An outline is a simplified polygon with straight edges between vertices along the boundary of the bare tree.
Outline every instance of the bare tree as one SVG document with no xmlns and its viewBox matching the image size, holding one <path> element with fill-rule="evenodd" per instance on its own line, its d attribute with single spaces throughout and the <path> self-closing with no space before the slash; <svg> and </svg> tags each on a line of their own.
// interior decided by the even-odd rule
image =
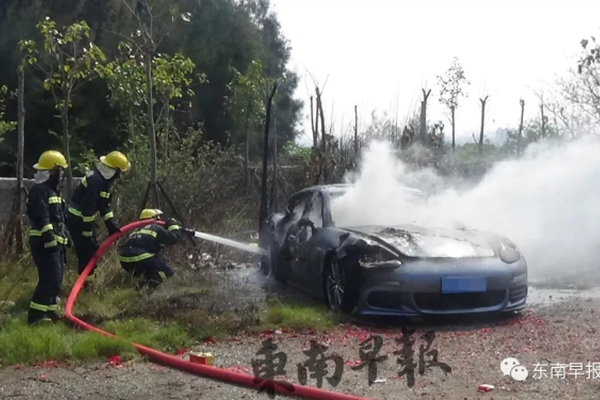
<svg viewBox="0 0 600 400">
<path fill-rule="evenodd" d="M 517 140 L 517 155 L 520 155 L 522 151 L 522 135 L 523 131 L 524 115 L 525 102 L 524 99 L 520 99 L 520 104 L 521 110 L 520 117 L 520 121 Z"/>
<path fill-rule="evenodd" d="M 427 104 L 428 98 L 431 92 L 431 89 L 428 90 L 422 89 L 423 96 L 423 100 L 421 102 L 420 125 L 420 140 L 422 145 L 425 145 L 426 141 L 427 133 Z"/>
<path fill-rule="evenodd" d="M 459 105 L 459 98 L 469 96 L 463 89 L 463 86 L 471 84 L 466 78 L 464 71 L 457 58 L 455 56 L 449 68 L 443 76 L 437 76 L 438 83 L 440 86 L 440 103 L 447 107 L 450 112 L 450 118 L 452 130 L 452 151 L 455 151 L 455 112 Z"/>
<path fill-rule="evenodd" d="M 479 138 L 478 143 L 478 152 L 480 157 L 484 156 L 483 155 L 484 134 L 485 118 L 485 110 L 487 101 L 489 97 L 487 94 L 484 98 L 480 98 L 481 108 L 481 121 Z"/>
<path fill-rule="evenodd" d="M 354 149 L 355 157 L 359 156 L 358 155 L 358 122 L 357 105 L 355 105 L 354 108 Z"/>
<path fill-rule="evenodd" d="M 147 126 L 150 145 L 150 180 L 148 188 L 151 192 L 154 205 L 158 208 L 157 163 L 156 130 L 156 123 L 154 115 L 154 101 L 152 71 L 152 63 L 157 49 L 162 41 L 170 32 L 172 25 L 168 25 L 163 22 L 165 15 L 161 14 L 157 15 L 153 15 L 153 8 L 150 4 L 150 0 L 138 0 L 133 3 L 129 0 L 121 0 L 122 2 L 137 22 L 138 26 L 137 35 L 132 34 L 128 37 L 118 34 L 129 42 L 136 46 L 137 50 L 143 55 L 147 90 L 146 94 L 147 112 Z M 191 16 L 188 12 L 180 15 L 180 17 L 183 21 L 189 22 Z M 165 10 L 164 14 L 172 14 L 174 10 Z M 175 21 L 174 15 L 171 15 L 171 21 Z"/>
</svg>

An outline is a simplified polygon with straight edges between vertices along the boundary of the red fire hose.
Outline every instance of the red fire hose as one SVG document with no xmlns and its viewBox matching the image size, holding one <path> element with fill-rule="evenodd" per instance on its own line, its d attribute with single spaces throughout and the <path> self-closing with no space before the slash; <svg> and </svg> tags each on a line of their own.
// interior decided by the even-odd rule
<svg viewBox="0 0 600 400">
<path fill-rule="evenodd" d="M 148 347 L 133 343 L 138 352 L 153 361 L 184 371 L 239 385 L 258 389 L 268 387 L 272 388 L 279 394 L 309 399 L 332 400 L 368 400 L 359 397 L 333 392 L 326 391 L 321 389 L 288 383 L 282 385 L 281 382 L 259 379 L 250 375 L 228 371 L 224 369 L 202 364 L 198 364 L 164 353 Z M 76 317 L 72 313 L 72 308 L 86 278 L 99 259 L 120 236 L 136 228 L 146 225 L 148 221 L 136 221 L 121 228 L 121 233 L 116 233 L 109 237 L 99 248 L 75 283 L 68 297 L 65 308 L 65 314 L 68 319 L 83 329 L 92 331 L 113 338 L 117 337 L 85 322 Z M 162 220 L 157 222 L 163 224 Z"/>
</svg>

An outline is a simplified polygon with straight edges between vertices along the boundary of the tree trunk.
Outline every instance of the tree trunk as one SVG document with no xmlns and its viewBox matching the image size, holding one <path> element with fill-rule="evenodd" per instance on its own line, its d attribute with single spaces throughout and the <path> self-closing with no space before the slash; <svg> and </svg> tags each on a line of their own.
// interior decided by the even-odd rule
<svg viewBox="0 0 600 400">
<path fill-rule="evenodd" d="M 310 111 L 311 125 L 311 129 L 313 137 L 313 152 L 315 152 L 318 146 L 318 135 L 316 127 L 317 127 L 317 124 L 314 118 L 314 113 L 313 96 L 310 96 Z M 318 109 L 317 111 L 317 119 L 318 117 Z"/>
<path fill-rule="evenodd" d="M 354 123 L 354 148 L 355 158 L 359 157 L 358 156 L 358 122 L 357 109 L 357 105 L 355 105 L 354 108 L 354 118 L 355 116 Z"/>
<path fill-rule="evenodd" d="M 522 98 L 520 101 L 521 111 L 520 118 L 520 122 L 517 140 L 517 156 L 521 155 L 522 149 L 522 136 L 524 117 L 524 112 L 525 102 Z"/>
<path fill-rule="evenodd" d="M 17 167 L 17 208 L 18 218 L 16 228 L 16 235 L 17 255 L 22 255 L 23 251 L 22 222 L 23 214 L 23 195 L 24 189 L 23 185 L 24 165 L 24 127 L 25 119 L 24 96 L 25 72 L 23 68 L 19 69 L 18 82 L 18 122 Z"/>
<path fill-rule="evenodd" d="M 265 121 L 264 128 L 263 159 L 263 164 L 261 182 L 261 195 L 259 217 L 259 240 L 262 245 L 263 242 L 263 223 L 268 216 L 268 199 L 267 176 L 269 149 L 269 134 L 271 114 L 272 101 L 277 90 L 278 84 L 276 81 L 267 100 Z"/>
<path fill-rule="evenodd" d="M 483 148 L 484 134 L 485 112 L 486 103 L 488 98 L 488 96 L 484 97 L 486 98 L 480 99 L 481 107 L 481 119 L 480 132 L 478 144 L 478 152 L 480 157 L 484 156 L 483 155 Z"/>
<path fill-rule="evenodd" d="M 541 104 L 540 103 L 541 121 L 541 136 L 542 138 L 546 138 L 546 124 L 544 110 L 544 105 L 543 100 Z"/>
<path fill-rule="evenodd" d="M 156 182 L 157 182 L 157 158 L 156 139 L 153 106 L 153 96 L 152 73 L 151 69 L 152 61 L 152 55 L 148 50 L 145 55 L 145 67 L 147 90 L 147 116 L 148 132 L 150 148 L 150 182 L 152 201 L 152 207 L 159 208 L 158 193 Z"/>
<path fill-rule="evenodd" d="M 63 128 L 63 144 L 65 156 L 68 164 L 67 173 L 67 178 L 66 199 L 70 200 L 72 194 L 73 188 L 73 172 L 72 174 L 73 167 L 71 164 L 70 149 L 69 126 L 69 117 L 68 113 L 71 97 L 71 93 L 69 88 L 65 93 L 66 93 L 63 105 L 61 109 L 61 117 Z"/>
<path fill-rule="evenodd" d="M 274 211 L 279 208 L 277 196 L 277 188 L 278 166 L 278 149 L 277 116 L 277 110 L 276 105 L 273 109 L 273 128 L 272 132 L 273 144 L 273 157 L 271 191 L 270 210 Z"/>
<path fill-rule="evenodd" d="M 245 137 L 245 151 L 244 166 L 244 170 L 245 178 L 244 178 L 247 189 L 249 189 L 250 176 L 249 167 L 249 149 L 250 145 L 249 130 L 249 121 L 250 115 L 248 107 L 246 111 L 244 131 Z"/>
<path fill-rule="evenodd" d="M 452 152 L 456 151 L 455 150 L 455 107 L 453 106 L 450 108 L 451 112 L 451 116 L 452 134 Z"/>
<path fill-rule="evenodd" d="M 165 159 L 168 159 L 169 155 L 169 142 L 170 120 L 170 112 L 169 105 L 170 107 L 170 103 L 167 99 L 166 106 L 165 114 L 166 116 L 165 121 L 165 125 L 164 148 L 164 155 Z"/>
<path fill-rule="evenodd" d="M 422 89 L 423 96 L 423 100 L 421 103 L 420 126 L 420 140 L 422 145 L 426 145 L 427 127 L 427 101 L 429 96 L 431 92 L 431 89 L 426 92 L 425 89 Z"/>
<path fill-rule="evenodd" d="M 321 94 L 319 89 L 317 86 L 316 90 L 317 98 L 317 104 L 318 114 L 320 115 L 321 129 L 322 140 L 321 155 L 321 166 L 323 181 L 326 184 L 328 180 L 327 165 L 327 146 L 325 126 L 324 115 Z"/>
</svg>

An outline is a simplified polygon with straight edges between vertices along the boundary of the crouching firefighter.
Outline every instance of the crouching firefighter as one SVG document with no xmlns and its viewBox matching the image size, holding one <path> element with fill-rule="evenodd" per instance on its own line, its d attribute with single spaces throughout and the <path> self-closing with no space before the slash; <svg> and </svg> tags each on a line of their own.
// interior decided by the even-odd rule
<svg viewBox="0 0 600 400">
<path fill-rule="evenodd" d="M 31 300 L 28 315 L 28 323 L 32 324 L 40 322 L 57 322 L 59 318 L 57 313 L 58 307 L 58 296 L 62 288 L 63 275 L 66 257 L 65 246 L 69 245 L 68 235 L 65 223 L 66 215 L 66 204 L 60 193 L 59 188 L 65 169 L 68 167 L 66 159 L 60 152 L 50 150 L 41 154 L 38 161 L 33 167 L 37 171 L 34 177 L 35 181 L 28 194 L 26 211 L 32 227 L 29 232 L 29 243 L 32 256 L 38 272 L 38 283 Z"/>
<path fill-rule="evenodd" d="M 169 278 L 173 276 L 174 272 L 172 268 L 159 256 L 160 251 L 166 246 L 170 246 L 179 242 L 182 236 L 183 230 L 180 223 L 174 219 L 167 219 L 165 223 L 164 227 L 154 221 L 160 220 L 163 212 L 157 209 L 145 209 L 140 213 L 139 220 L 148 220 L 148 224 L 141 227 L 133 231 L 122 245 L 117 249 L 122 268 L 132 275 L 136 278 L 142 277 L 146 279 L 140 286 L 147 284 L 152 290 Z"/>
<path fill-rule="evenodd" d="M 78 273 L 81 274 L 99 247 L 96 234 L 95 216 L 98 211 L 101 215 L 110 235 L 120 231 L 119 227 L 114 220 L 114 214 L 111 207 L 111 187 L 115 180 L 119 178 L 120 173 L 129 171 L 131 165 L 126 156 L 122 152 L 114 151 L 104 156 L 100 157 L 100 161 L 94 171 L 90 171 L 81 181 L 73 192 L 68 210 L 67 225 L 78 257 Z M 93 280 L 94 267 L 85 281 Z"/>
</svg>

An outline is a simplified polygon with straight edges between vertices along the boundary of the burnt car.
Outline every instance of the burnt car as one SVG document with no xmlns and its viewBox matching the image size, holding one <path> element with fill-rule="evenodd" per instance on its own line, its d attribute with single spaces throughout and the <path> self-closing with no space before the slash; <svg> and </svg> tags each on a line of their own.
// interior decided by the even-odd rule
<svg viewBox="0 0 600 400">
<path fill-rule="evenodd" d="M 522 311 L 526 306 L 528 287 L 527 263 L 517 246 L 504 236 L 465 228 L 455 229 L 442 229 L 411 224 L 388 226 L 340 226 L 332 213 L 332 202 L 346 193 L 351 185 L 325 185 L 306 188 L 292 195 L 284 211 L 273 214 L 266 220 L 261 233 L 261 246 L 269 255 L 262 258 L 261 268 L 264 274 L 273 276 L 278 282 L 291 284 L 323 300 L 330 309 L 364 315 L 417 316 L 427 314 L 462 314 Z M 427 195 L 415 189 L 405 188 L 415 195 L 415 201 L 427 201 Z"/>
</svg>

